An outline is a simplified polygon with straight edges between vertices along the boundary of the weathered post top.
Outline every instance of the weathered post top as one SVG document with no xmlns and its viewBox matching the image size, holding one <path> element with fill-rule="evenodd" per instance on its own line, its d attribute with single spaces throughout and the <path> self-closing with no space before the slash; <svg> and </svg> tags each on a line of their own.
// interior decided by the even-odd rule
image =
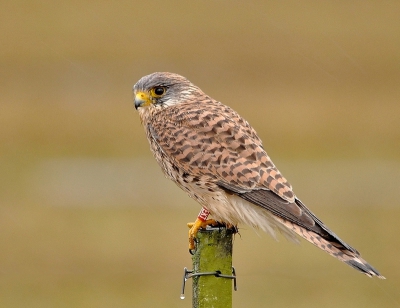
<svg viewBox="0 0 400 308">
<path fill-rule="evenodd" d="M 197 235 L 197 243 L 195 252 L 192 257 L 193 265 L 193 270 L 191 276 L 193 279 L 193 295 L 192 300 L 194 308 L 228 308 L 232 307 L 232 279 L 236 279 L 232 266 L 232 241 L 233 235 L 237 230 L 234 228 L 228 229 L 224 227 L 207 227 L 207 229 L 201 229 Z M 235 285 L 236 288 L 236 281 L 234 281 Z"/>
</svg>

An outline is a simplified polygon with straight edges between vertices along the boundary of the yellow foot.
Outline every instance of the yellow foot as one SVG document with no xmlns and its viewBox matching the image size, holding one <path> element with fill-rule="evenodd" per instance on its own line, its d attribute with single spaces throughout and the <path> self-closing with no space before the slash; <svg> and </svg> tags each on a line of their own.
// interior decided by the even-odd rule
<svg viewBox="0 0 400 308">
<path fill-rule="evenodd" d="M 189 223 L 187 223 L 187 226 L 190 228 L 189 233 L 189 251 L 191 254 L 191 251 L 195 249 L 195 238 L 200 228 L 205 228 L 209 225 L 213 226 L 217 226 L 218 224 L 218 222 L 212 219 L 209 219 L 204 221 L 197 218 L 195 222 Z"/>
</svg>

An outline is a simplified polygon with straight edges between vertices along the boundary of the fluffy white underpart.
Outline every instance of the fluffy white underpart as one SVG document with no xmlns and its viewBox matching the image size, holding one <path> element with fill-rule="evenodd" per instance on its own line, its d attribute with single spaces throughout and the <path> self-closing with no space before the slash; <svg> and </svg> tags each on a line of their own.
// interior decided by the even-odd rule
<svg viewBox="0 0 400 308">
<path fill-rule="evenodd" d="M 299 241 L 295 233 L 286 227 L 270 213 L 266 210 L 243 199 L 236 195 L 231 195 L 224 192 L 219 192 L 211 197 L 210 194 L 207 203 L 207 207 L 212 214 L 213 218 L 217 220 L 235 225 L 242 224 L 248 225 L 256 229 L 260 229 L 269 234 L 275 239 L 277 240 L 276 230 L 280 231 L 288 240 L 298 243 Z"/>
</svg>

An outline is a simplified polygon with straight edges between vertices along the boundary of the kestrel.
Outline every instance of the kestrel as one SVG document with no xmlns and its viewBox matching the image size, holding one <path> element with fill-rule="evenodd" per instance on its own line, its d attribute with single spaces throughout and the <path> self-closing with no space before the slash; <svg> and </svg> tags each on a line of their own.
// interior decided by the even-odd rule
<svg viewBox="0 0 400 308">
<path fill-rule="evenodd" d="M 361 257 L 359 252 L 343 241 L 309 210 L 294 194 L 292 187 L 275 166 L 264 149 L 261 140 L 249 123 L 233 110 L 205 94 L 202 90 L 180 75 L 166 72 L 157 72 L 141 78 L 133 87 L 135 107 L 138 111 L 154 156 L 166 177 L 172 180 L 192 198 L 202 205 L 201 212 L 189 231 L 189 249 L 195 249 L 194 239 L 199 228 L 217 221 L 230 225 L 246 224 L 263 230 L 275 238 L 277 230 L 289 239 L 297 241 L 296 234 L 333 256 L 370 277 L 375 276 L 385 278 Z M 216 220 L 206 220 L 209 213 Z"/>
</svg>

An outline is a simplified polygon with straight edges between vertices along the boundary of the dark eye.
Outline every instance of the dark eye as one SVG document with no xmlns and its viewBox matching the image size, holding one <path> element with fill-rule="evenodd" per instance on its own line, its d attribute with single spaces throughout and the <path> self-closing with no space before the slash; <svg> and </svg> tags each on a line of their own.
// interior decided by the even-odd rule
<svg viewBox="0 0 400 308">
<path fill-rule="evenodd" d="M 154 88 L 154 93 L 159 96 L 163 95 L 165 92 L 165 88 L 163 87 L 158 87 Z"/>
</svg>

